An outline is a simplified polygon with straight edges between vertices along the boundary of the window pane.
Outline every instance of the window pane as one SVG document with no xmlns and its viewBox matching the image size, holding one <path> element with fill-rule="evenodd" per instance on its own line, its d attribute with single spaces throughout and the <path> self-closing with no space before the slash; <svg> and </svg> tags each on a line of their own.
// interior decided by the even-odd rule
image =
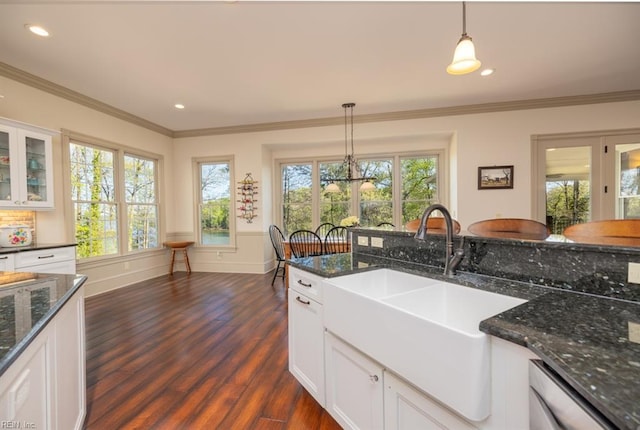
<svg viewBox="0 0 640 430">
<path fill-rule="evenodd" d="M 312 165 L 310 164 L 291 164 L 282 166 L 282 215 L 283 217 L 282 224 L 286 236 L 293 232 L 300 229 L 312 229 Z"/>
<path fill-rule="evenodd" d="M 76 219 L 75 224 L 75 233 L 77 244 L 77 255 L 81 258 L 114 254 L 118 254 L 117 208 L 115 204 L 97 203 L 88 203 L 76 202 L 74 206 Z"/>
<path fill-rule="evenodd" d="M 127 205 L 128 211 L 128 230 L 129 234 L 128 249 L 130 251 L 142 249 L 155 248 L 159 246 L 158 242 L 157 207 L 154 205 L 131 205 Z"/>
<path fill-rule="evenodd" d="M 74 204 L 76 240 L 78 244 L 77 251 L 80 258 L 113 254 L 118 254 L 117 207 L 115 203 L 114 164 L 114 154 L 110 151 L 77 144 L 70 144 L 72 200 Z"/>
<path fill-rule="evenodd" d="M 566 227 L 573 224 L 587 222 L 590 218 L 590 204 L 591 149 L 588 145 L 579 147 L 572 147 L 550 148 L 546 150 L 545 170 L 546 182 L 546 224 L 551 230 L 552 234 L 561 234 Z"/>
<path fill-rule="evenodd" d="M 636 219 L 640 218 L 640 144 L 638 143 L 616 145 L 618 176 L 619 180 L 617 185 L 618 191 L 618 202 L 616 214 L 616 219 Z"/>
<path fill-rule="evenodd" d="M 328 182 L 324 181 L 321 185 L 322 189 L 320 200 L 320 223 L 330 222 L 335 225 L 339 225 L 341 220 L 349 216 L 351 196 L 351 185 L 347 182 L 334 182 L 340 189 L 340 193 L 329 193 L 325 192 Z M 327 162 L 319 164 L 320 178 L 338 178 L 345 177 L 345 173 L 343 168 L 344 164 L 341 162 Z"/>
<path fill-rule="evenodd" d="M 419 218 L 428 206 L 438 201 L 438 180 L 437 182 L 438 155 L 433 156 L 409 158 L 401 158 L 402 194 L 402 223 L 404 224 L 409 221 Z"/>
<path fill-rule="evenodd" d="M 125 165 L 125 198 L 127 203 L 156 203 L 155 190 L 155 162 L 151 160 L 143 159 L 128 155 L 124 157 Z"/>
<path fill-rule="evenodd" d="M 363 177 L 374 177 L 377 179 L 373 183 L 376 190 L 362 192 L 360 199 L 360 226 L 376 226 L 382 222 L 393 222 L 393 207 L 392 174 L 393 164 L 391 160 L 372 160 L 368 161 L 360 161 L 359 168 Z"/>
<path fill-rule="evenodd" d="M 208 162 L 206 163 L 200 163 L 200 184 L 201 194 L 200 199 L 201 203 L 200 208 L 201 243 L 207 245 L 230 245 L 230 199 L 231 191 L 230 164 L 227 162 Z"/>
</svg>

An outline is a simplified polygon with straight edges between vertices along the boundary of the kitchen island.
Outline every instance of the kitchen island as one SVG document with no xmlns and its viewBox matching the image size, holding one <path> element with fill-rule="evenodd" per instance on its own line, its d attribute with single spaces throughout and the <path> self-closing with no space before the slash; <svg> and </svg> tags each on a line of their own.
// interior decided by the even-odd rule
<svg viewBox="0 0 640 430">
<path fill-rule="evenodd" d="M 78 429 L 82 427 L 86 408 L 84 309 L 84 295 L 83 286 L 87 277 L 80 275 L 4 272 L 0 272 L 0 369 L 0 422 L 11 428 L 66 429 Z"/>
<path fill-rule="evenodd" d="M 539 285 L 473 273 L 460 272 L 453 277 L 444 277 L 440 268 L 422 266 L 418 268 L 415 264 L 397 265 L 383 258 L 367 255 L 338 254 L 290 260 L 290 265 L 322 277 L 327 278 L 384 267 L 388 267 L 488 291 L 526 299 L 528 302 L 481 322 L 479 329 L 483 332 L 526 348 L 539 357 L 590 404 L 618 428 L 637 429 L 640 425 L 640 361 L 640 345 L 629 340 L 629 324 L 640 323 L 640 303 L 596 296 Z"/>
</svg>

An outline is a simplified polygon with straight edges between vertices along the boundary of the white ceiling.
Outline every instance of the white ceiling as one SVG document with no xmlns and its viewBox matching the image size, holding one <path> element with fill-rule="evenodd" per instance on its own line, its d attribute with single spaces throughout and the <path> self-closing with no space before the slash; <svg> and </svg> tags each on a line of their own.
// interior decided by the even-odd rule
<svg viewBox="0 0 640 430">
<path fill-rule="evenodd" d="M 174 131 L 342 116 L 341 103 L 355 101 L 355 115 L 532 99 L 640 90 L 640 3 L 467 2 L 467 33 L 473 38 L 478 58 L 497 73 L 484 79 L 478 72 L 463 76 L 449 76 L 445 71 L 462 31 L 461 2 L 304 2 L 238 1 L 234 3 L 203 1 L 58 1 L 0 0 L 0 62 L 4 63 L 100 101 Z M 26 23 L 42 24 L 52 33 L 48 39 L 38 38 L 24 29 Z M 182 112 L 172 107 L 176 102 L 187 106 Z"/>
</svg>

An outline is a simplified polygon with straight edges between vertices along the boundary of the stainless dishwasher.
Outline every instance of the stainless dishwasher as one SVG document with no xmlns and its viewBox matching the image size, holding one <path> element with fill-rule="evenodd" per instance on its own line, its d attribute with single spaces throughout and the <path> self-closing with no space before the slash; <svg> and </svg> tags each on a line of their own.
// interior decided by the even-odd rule
<svg viewBox="0 0 640 430">
<path fill-rule="evenodd" d="M 540 360 L 530 360 L 529 369 L 529 379 L 530 383 L 529 394 L 529 412 L 530 430 L 565 430 L 616 429 L 617 427 L 613 425 L 554 372 L 550 369 Z"/>
</svg>

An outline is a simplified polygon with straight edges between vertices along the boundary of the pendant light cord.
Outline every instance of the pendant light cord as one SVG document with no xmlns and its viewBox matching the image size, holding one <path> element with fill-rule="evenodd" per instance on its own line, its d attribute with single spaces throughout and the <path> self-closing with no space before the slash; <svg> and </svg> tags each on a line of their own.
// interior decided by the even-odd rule
<svg viewBox="0 0 640 430">
<path fill-rule="evenodd" d="M 463 30 L 462 35 L 465 36 L 467 35 L 466 30 L 466 2 L 463 1 L 462 3 L 463 13 Z"/>
</svg>

